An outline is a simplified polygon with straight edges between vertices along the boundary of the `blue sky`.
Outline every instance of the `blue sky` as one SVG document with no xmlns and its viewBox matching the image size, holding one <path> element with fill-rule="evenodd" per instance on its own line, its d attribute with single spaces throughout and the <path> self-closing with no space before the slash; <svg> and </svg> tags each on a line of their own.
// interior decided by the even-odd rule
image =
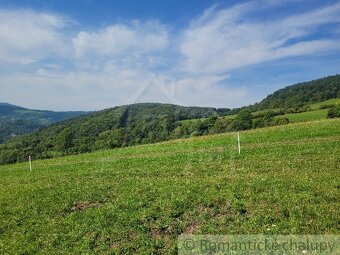
<svg viewBox="0 0 340 255">
<path fill-rule="evenodd" d="M 189 0 L 185 1 L 133 0 L 117 1 L 83 0 L 64 1 L 56 0 L 0 1 L 0 101 L 37 109 L 66 110 L 97 110 L 138 101 L 169 102 L 182 105 L 194 105 L 232 108 L 254 103 L 276 90 L 290 84 L 340 73 L 340 1 L 291 0 L 217 1 Z M 147 94 L 144 99 L 139 96 Z"/>
</svg>

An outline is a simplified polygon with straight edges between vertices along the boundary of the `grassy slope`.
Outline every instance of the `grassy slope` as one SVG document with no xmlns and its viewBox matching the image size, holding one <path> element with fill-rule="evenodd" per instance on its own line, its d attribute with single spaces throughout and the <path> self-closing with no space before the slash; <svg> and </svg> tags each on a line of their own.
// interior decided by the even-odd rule
<svg viewBox="0 0 340 255">
<path fill-rule="evenodd" d="M 171 141 L 165 143 L 133 147 L 55 159 L 33 162 L 34 172 L 28 172 L 28 163 L 0 166 L 0 254 L 22 253 L 37 254 L 84 254 L 119 252 L 145 254 L 157 253 L 164 254 L 174 254 L 176 249 L 176 237 L 181 233 L 202 233 L 221 234 L 244 233 L 278 233 L 282 234 L 299 233 L 340 233 L 338 224 L 340 132 L 340 119 L 293 124 L 284 126 L 241 132 L 242 155 L 236 154 L 234 133 Z"/>
<path fill-rule="evenodd" d="M 276 118 L 288 118 L 290 122 L 299 122 L 317 120 L 327 119 L 327 114 L 329 110 L 330 109 L 321 109 L 323 110 L 318 110 L 305 112 L 292 114 L 288 114 L 276 116 Z"/>
<path fill-rule="evenodd" d="M 318 103 L 312 104 L 309 106 L 313 109 L 320 109 L 320 107 L 332 105 L 339 105 L 340 103 L 340 98 L 334 98 L 332 99 L 326 100 L 322 102 Z"/>
<path fill-rule="evenodd" d="M 309 106 L 311 107 L 312 111 L 299 113 L 291 114 L 279 115 L 275 118 L 287 118 L 292 122 L 298 122 L 315 120 L 319 120 L 326 119 L 327 117 L 328 107 L 324 109 L 320 109 L 320 107 L 322 107 L 340 104 L 340 99 L 338 98 L 334 98 L 318 103 L 310 104 Z M 253 117 L 263 113 L 268 112 L 279 111 L 280 109 L 281 108 L 276 108 L 274 109 L 264 110 L 260 110 L 252 113 Z M 229 119 L 233 119 L 238 115 L 234 114 L 236 115 L 231 115 L 220 117 L 221 118 Z M 193 119 L 189 120 L 185 120 L 179 121 L 183 123 L 189 122 L 198 121 L 199 119 Z M 200 119 L 203 120 L 204 120 L 204 118 Z"/>
<path fill-rule="evenodd" d="M 319 109 L 322 107 L 340 104 L 340 99 L 338 98 L 334 98 L 332 99 L 326 100 L 322 102 L 313 104 L 310 104 L 310 106 L 313 111 L 303 112 L 302 113 L 290 114 L 280 115 L 275 118 L 287 118 L 292 122 L 300 122 L 305 121 L 320 120 L 325 119 L 327 118 L 327 114 L 329 110 L 329 107 L 328 107 L 324 109 Z M 256 113 L 261 112 L 260 110 Z"/>
</svg>

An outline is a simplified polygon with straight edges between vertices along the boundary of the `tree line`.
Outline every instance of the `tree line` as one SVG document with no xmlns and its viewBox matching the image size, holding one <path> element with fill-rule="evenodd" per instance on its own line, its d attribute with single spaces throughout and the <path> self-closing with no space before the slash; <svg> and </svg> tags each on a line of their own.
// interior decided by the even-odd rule
<svg viewBox="0 0 340 255">
<path fill-rule="evenodd" d="M 165 141 L 171 139 L 212 134 L 285 124 L 289 123 L 289 119 L 277 116 L 287 113 L 293 113 L 311 110 L 308 104 L 340 97 L 340 74 L 309 82 L 287 87 L 272 94 L 258 104 L 236 109 L 197 107 L 186 107 L 168 104 L 157 104 L 147 103 L 121 106 L 97 112 L 93 112 L 85 115 L 53 124 L 36 132 L 27 135 L 15 137 L 0 145 L 0 164 L 14 163 L 27 160 L 28 154 L 35 158 L 50 158 L 99 150 Z M 339 117 L 339 106 L 333 106 L 328 113 L 329 118 Z"/>
</svg>

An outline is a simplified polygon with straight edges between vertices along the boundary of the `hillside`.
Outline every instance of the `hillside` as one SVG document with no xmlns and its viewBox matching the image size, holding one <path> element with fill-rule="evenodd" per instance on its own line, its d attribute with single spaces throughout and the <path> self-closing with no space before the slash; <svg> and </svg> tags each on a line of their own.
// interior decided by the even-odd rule
<svg viewBox="0 0 340 255">
<path fill-rule="evenodd" d="M 0 254 L 176 254 L 177 237 L 182 233 L 236 234 L 339 234 L 338 220 L 340 133 L 340 119 L 335 119 L 274 127 L 241 132 L 241 155 L 237 154 L 235 133 L 191 138 L 150 145 L 144 145 L 53 159 L 33 161 L 33 172 L 29 171 L 28 162 L 0 167 Z"/>
<path fill-rule="evenodd" d="M 203 107 L 186 107 L 167 104 L 143 103 L 131 105 L 119 106 L 113 108 L 91 113 L 80 117 L 54 124 L 49 127 L 28 135 L 14 138 L 0 146 L 0 164 L 13 163 L 23 161 L 31 154 L 34 158 L 48 158 L 94 151 L 99 150 L 165 141 L 171 139 L 220 133 L 286 124 L 302 119 L 307 120 L 314 120 L 326 118 L 330 107 L 338 102 L 334 99 L 340 94 L 340 74 L 313 81 L 298 84 L 279 90 L 257 104 L 239 109 L 219 109 Z M 15 114 L 23 116 L 30 115 L 28 110 L 14 109 Z M 339 107 L 334 110 L 340 115 Z M 57 121 L 56 117 L 50 117 L 53 121 Z M 25 118 L 20 121 L 26 121 L 31 119 Z M 64 113 L 63 117 L 71 113 Z M 36 116 L 40 116 L 35 111 Z M 41 116 L 45 116 L 43 111 Z M 36 128 L 32 125 L 31 129 Z"/>
<path fill-rule="evenodd" d="M 100 149 L 104 149 L 156 142 L 167 140 L 173 138 L 171 134 L 176 127 L 175 124 L 177 120 L 196 118 L 205 118 L 213 115 L 220 116 L 229 112 L 229 109 L 220 109 L 201 107 L 185 107 L 167 104 L 163 104 L 143 103 L 116 107 L 96 112 L 51 125 L 49 127 L 25 136 L 16 137 L 5 143 L 0 146 L 0 164 L 9 163 L 26 160 L 28 153 L 35 158 L 47 158 L 64 155 L 82 153 Z"/>
<path fill-rule="evenodd" d="M 0 143 L 1 143 L 14 136 L 30 133 L 31 132 L 47 126 L 53 123 L 78 116 L 84 114 L 85 112 L 76 111 L 74 112 L 70 111 L 66 112 L 58 112 L 38 110 L 32 110 L 17 106 L 5 103 L 0 103 Z"/>
<path fill-rule="evenodd" d="M 330 76 L 312 81 L 304 82 L 289 86 L 279 90 L 268 96 L 259 103 L 254 105 L 253 108 L 254 110 L 258 110 L 280 108 L 289 108 L 300 107 L 305 105 L 324 101 L 328 99 L 335 98 L 340 98 L 340 75 Z"/>
</svg>

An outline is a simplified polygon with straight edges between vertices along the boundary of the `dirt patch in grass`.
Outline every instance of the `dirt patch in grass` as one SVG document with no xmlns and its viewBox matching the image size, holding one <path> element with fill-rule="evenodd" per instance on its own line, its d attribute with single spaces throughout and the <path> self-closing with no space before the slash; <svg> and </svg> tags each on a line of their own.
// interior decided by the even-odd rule
<svg viewBox="0 0 340 255">
<path fill-rule="evenodd" d="M 214 217 L 217 220 L 221 221 L 225 219 L 226 218 L 231 217 L 235 217 L 239 215 L 241 213 L 234 208 L 233 208 L 229 205 L 228 205 L 219 209 L 218 213 L 215 214 Z"/>
<path fill-rule="evenodd" d="M 201 206 L 198 206 L 197 211 L 200 213 L 208 214 L 212 214 L 212 209 L 209 207 L 203 205 L 199 205 Z"/>
<path fill-rule="evenodd" d="M 225 203 L 222 205 L 217 205 L 213 207 L 212 207 L 201 205 L 197 208 L 197 212 L 212 218 L 218 221 L 222 221 L 226 219 L 227 218 L 233 217 L 237 217 L 241 215 L 246 214 L 248 213 L 247 209 L 244 208 L 244 206 L 238 205 L 235 206 L 237 207 L 233 207 L 230 203 Z"/>
<path fill-rule="evenodd" d="M 149 236 L 153 243 L 157 243 L 157 247 L 155 253 L 156 254 L 165 254 L 165 251 L 168 250 L 171 244 L 174 240 L 171 240 L 171 231 L 168 226 L 168 228 L 162 228 L 152 227 L 149 231 Z"/>
<path fill-rule="evenodd" d="M 112 241 L 110 245 L 110 249 L 117 249 L 121 247 L 120 243 L 117 241 Z"/>
<path fill-rule="evenodd" d="M 158 239 L 165 235 L 165 232 L 161 230 L 157 229 L 151 229 L 150 232 L 150 237 L 153 239 Z"/>
<path fill-rule="evenodd" d="M 185 228 L 183 233 L 186 234 L 194 234 L 197 229 L 199 229 L 200 225 L 198 221 L 194 220 L 191 222 L 190 223 L 190 224 L 185 227 L 187 228 Z"/>
<path fill-rule="evenodd" d="M 83 211 L 89 208 L 97 208 L 101 206 L 102 206 L 102 204 L 97 202 L 85 201 L 77 201 L 72 204 L 71 211 Z"/>
</svg>

